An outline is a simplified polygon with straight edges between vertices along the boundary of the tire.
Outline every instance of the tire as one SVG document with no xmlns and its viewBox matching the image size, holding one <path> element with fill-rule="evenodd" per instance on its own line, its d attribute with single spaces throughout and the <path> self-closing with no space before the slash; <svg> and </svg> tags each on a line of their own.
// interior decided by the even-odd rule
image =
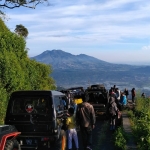
<svg viewBox="0 0 150 150">
<path fill-rule="evenodd" d="M 7 140 L 5 145 L 4 150 L 21 150 L 21 148 L 17 140 Z"/>
<path fill-rule="evenodd" d="M 61 129 L 59 139 L 55 142 L 54 149 L 57 150 L 66 150 L 66 140 L 67 142 L 66 137 L 66 133 L 63 129 L 62 131 Z"/>
</svg>

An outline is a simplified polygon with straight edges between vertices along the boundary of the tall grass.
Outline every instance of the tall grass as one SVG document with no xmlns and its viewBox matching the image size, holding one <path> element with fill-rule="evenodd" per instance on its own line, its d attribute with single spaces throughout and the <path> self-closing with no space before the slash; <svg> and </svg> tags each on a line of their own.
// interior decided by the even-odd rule
<svg viewBox="0 0 150 150">
<path fill-rule="evenodd" d="M 131 112 L 128 113 L 131 118 L 132 126 L 132 127 L 134 134 L 138 147 L 138 149 L 143 150 L 150 150 L 150 99 L 148 98 L 144 98 L 138 97 L 136 100 L 136 105 L 134 110 L 132 114 Z"/>
</svg>

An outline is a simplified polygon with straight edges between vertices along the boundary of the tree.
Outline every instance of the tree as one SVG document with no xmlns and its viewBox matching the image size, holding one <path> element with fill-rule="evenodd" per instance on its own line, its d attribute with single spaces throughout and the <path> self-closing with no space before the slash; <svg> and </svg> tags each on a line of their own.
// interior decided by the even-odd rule
<svg viewBox="0 0 150 150">
<path fill-rule="evenodd" d="M 44 64 L 38 62 L 34 60 L 32 60 L 28 57 L 26 47 L 26 42 L 23 36 L 18 36 L 18 34 L 12 32 L 5 26 L 4 22 L 0 19 L 0 109 L 0 124 L 2 124 L 4 120 L 6 108 L 7 106 L 7 99 L 13 91 L 20 90 L 52 90 L 56 88 L 55 86 L 55 82 L 52 77 L 50 77 L 51 72 L 52 74 L 52 70 L 51 66 Z"/>
<path fill-rule="evenodd" d="M 5 32 L 9 31 L 9 30 L 2 19 L 0 17 L 0 32 Z"/>
<path fill-rule="evenodd" d="M 28 32 L 27 27 L 26 29 L 23 25 L 19 24 L 21 25 L 16 25 L 15 32 L 19 35 L 23 36 L 25 39 L 28 35 Z"/>
<path fill-rule="evenodd" d="M 0 2 L 0 7 L 2 7 L 2 8 L 6 7 L 10 9 L 16 8 L 17 7 L 21 7 L 21 6 L 35 9 L 35 8 L 38 4 L 47 2 L 48 4 L 48 0 L 3 0 L 1 1 Z"/>
</svg>

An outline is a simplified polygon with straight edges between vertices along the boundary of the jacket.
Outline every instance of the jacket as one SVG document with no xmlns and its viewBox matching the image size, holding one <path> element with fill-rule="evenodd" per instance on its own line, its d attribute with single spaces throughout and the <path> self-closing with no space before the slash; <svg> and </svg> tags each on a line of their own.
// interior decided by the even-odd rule
<svg viewBox="0 0 150 150">
<path fill-rule="evenodd" d="M 83 102 L 82 104 L 78 105 L 77 111 L 76 114 L 77 122 L 80 126 L 85 127 L 87 127 L 95 125 L 96 120 L 95 113 L 93 106 L 89 103 L 87 102 Z"/>
</svg>

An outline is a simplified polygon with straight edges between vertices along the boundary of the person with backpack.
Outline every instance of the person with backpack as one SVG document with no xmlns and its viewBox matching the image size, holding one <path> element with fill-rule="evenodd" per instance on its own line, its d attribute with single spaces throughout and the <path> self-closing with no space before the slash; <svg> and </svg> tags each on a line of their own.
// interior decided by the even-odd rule
<svg viewBox="0 0 150 150">
<path fill-rule="evenodd" d="M 115 101 L 115 98 L 111 96 L 109 100 L 108 113 L 109 113 L 110 125 L 110 130 L 115 130 L 116 124 L 116 118 L 119 111 L 119 110 Z"/>
</svg>

